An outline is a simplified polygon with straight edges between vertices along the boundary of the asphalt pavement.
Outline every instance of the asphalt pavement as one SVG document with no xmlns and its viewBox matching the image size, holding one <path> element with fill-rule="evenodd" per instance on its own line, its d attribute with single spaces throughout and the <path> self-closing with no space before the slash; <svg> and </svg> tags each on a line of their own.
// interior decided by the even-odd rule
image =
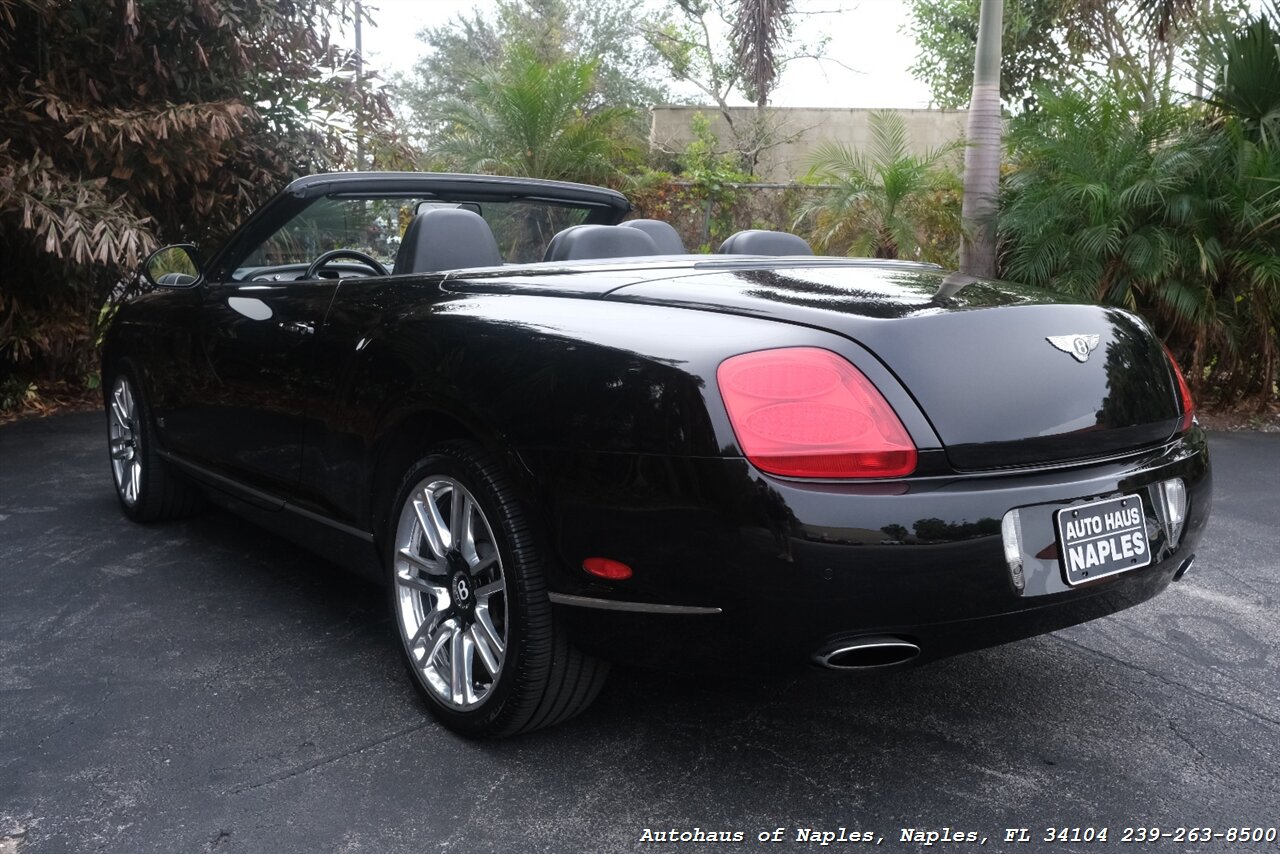
<svg viewBox="0 0 1280 854">
<path fill-rule="evenodd" d="M 171 525 L 135 526 L 120 516 L 110 482 L 101 415 L 78 414 L 0 427 L 0 852 L 512 852 L 858 850 L 853 833 L 867 831 L 884 851 L 986 850 L 1116 851 L 1280 850 L 1264 829 L 1280 827 L 1280 610 L 1280 434 L 1215 434 L 1211 440 L 1216 490 L 1214 514 L 1191 575 L 1149 603 L 1092 624 L 898 673 L 850 680 L 817 674 L 782 683 L 698 680 L 617 668 L 593 709 L 566 725 L 502 743 L 471 743 L 446 732 L 426 715 L 397 661 L 394 633 L 379 590 L 220 510 Z M 1137 828 L 1209 828 L 1222 837 L 1139 842 Z M 1228 841 L 1230 827 L 1263 828 L 1264 842 Z M 1065 842 L 1041 843 L 1047 827 L 1067 829 Z M 1026 828 L 1030 843 L 1005 842 L 1007 828 Z M 1085 842 L 1086 828 L 1106 827 L 1108 842 Z M 969 831 L 988 843 L 941 841 Z"/>
</svg>

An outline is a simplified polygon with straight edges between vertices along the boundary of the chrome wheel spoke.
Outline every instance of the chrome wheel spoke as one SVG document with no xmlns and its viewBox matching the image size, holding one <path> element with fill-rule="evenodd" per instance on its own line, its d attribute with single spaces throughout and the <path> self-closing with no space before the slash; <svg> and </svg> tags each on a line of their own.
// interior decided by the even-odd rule
<svg viewBox="0 0 1280 854">
<path fill-rule="evenodd" d="M 464 690 L 464 637 L 461 630 L 455 629 L 450 639 L 450 685 L 453 702 L 460 705 L 466 702 Z"/>
<path fill-rule="evenodd" d="M 442 624 L 442 613 L 434 612 L 424 619 L 413 636 L 409 641 L 409 650 L 414 650 L 421 644 L 429 644 Z M 438 649 L 434 649 L 427 652 L 421 661 L 422 665 L 428 663 Z"/>
<path fill-rule="evenodd" d="M 421 662 L 425 665 L 430 665 L 439 655 L 454 634 L 453 621 L 444 621 L 437 624 L 432 632 L 428 632 L 429 646 Z"/>
<path fill-rule="evenodd" d="M 502 592 L 505 587 L 505 583 L 500 580 L 483 586 L 474 590 L 478 605 L 483 604 L 487 607 L 487 603 L 490 597 L 497 593 Z"/>
<path fill-rule="evenodd" d="M 426 593 L 436 597 L 437 604 L 443 601 L 447 604 L 449 600 L 447 588 L 433 583 L 417 575 L 410 569 L 397 570 L 397 582 L 405 587 L 411 588 L 419 592 Z M 437 606 L 434 610 L 443 610 Z"/>
<path fill-rule="evenodd" d="M 498 555 L 495 553 L 482 558 L 477 555 L 473 563 L 469 558 L 470 572 L 473 576 L 477 576 L 483 573 L 498 562 Z"/>
<path fill-rule="evenodd" d="M 111 402 L 111 414 L 122 431 L 127 431 L 129 428 L 129 420 L 122 408 L 117 394 L 117 398 Z"/>
<path fill-rule="evenodd" d="M 442 560 L 446 558 L 449 548 L 449 541 L 448 532 L 431 491 L 427 489 L 422 498 L 414 500 L 413 505 L 418 523 L 433 555 L 438 559 Z"/>
<path fill-rule="evenodd" d="M 401 548 L 397 554 L 397 559 L 400 563 L 410 565 L 397 567 L 398 570 L 412 567 L 432 576 L 446 576 L 447 568 L 437 561 L 428 559 L 414 553 L 409 548 Z"/>
<path fill-rule="evenodd" d="M 475 543 L 471 528 L 471 522 L 474 506 L 470 496 L 458 489 L 454 489 L 451 502 L 450 535 L 450 544 L 452 549 L 457 549 L 470 565 L 475 556 Z"/>
<path fill-rule="evenodd" d="M 477 606 L 476 613 L 476 621 L 473 628 L 479 637 L 483 638 L 486 647 L 492 650 L 496 655 L 501 656 L 505 651 L 505 646 L 494 625 L 487 605 Z"/>
<path fill-rule="evenodd" d="M 498 660 L 493 651 L 488 647 L 478 623 L 470 628 L 469 635 L 474 648 L 484 667 L 491 677 L 495 677 L 499 670 Z"/>
<path fill-rule="evenodd" d="M 463 700 L 468 706 L 476 703 L 478 698 L 474 673 L 474 663 L 476 655 L 476 647 L 470 632 L 464 633 L 460 632 L 462 639 L 462 657 L 461 661 L 462 675 Z"/>
</svg>

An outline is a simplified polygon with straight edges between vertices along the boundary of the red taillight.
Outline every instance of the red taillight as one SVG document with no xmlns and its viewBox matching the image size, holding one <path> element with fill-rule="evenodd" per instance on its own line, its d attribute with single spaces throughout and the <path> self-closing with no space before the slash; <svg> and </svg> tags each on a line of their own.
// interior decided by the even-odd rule
<svg viewBox="0 0 1280 854">
<path fill-rule="evenodd" d="M 1165 351 L 1177 381 L 1181 403 L 1182 419 L 1179 426 L 1179 432 L 1184 432 L 1191 427 L 1194 417 L 1194 404 L 1188 384 L 1172 352 L 1165 345 Z"/>
<path fill-rule="evenodd" d="M 619 561 L 600 557 L 591 557 L 584 560 L 583 569 L 588 573 L 607 580 L 625 580 L 631 578 L 633 573 L 629 566 Z"/>
<path fill-rule="evenodd" d="M 752 352 L 726 359 L 719 367 L 716 378 L 742 452 L 757 467 L 774 475 L 805 478 L 885 478 L 905 476 L 915 470 L 918 452 L 899 418 L 874 385 L 849 362 L 832 352 L 817 348 L 799 347 Z"/>
</svg>

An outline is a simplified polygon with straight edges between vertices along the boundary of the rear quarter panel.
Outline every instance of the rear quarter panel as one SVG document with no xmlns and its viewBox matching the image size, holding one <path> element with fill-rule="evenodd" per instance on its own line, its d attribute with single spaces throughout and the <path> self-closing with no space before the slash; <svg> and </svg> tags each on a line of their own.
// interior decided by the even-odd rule
<svg viewBox="0 0 1280 854">
<path fill-rule="evenodd" d="M 401 294 L 398 306 L 350 330 L 340 294 L 322 337 L 317 383 L 331 385 L 331 403 L 320 416 L 323 428 L 313 469 L 331 482 L 320 491 L 341 496 L 336 508 L 359 517 L 362 503 L 342 466 L 358 445 L 363 466 L 375 465 L 380 442 L 406 419 L 426 412 L 458 423 L 468 433 L 502 456 L 546 448 L 713 457 L 736 453 L 736 446 L 713 380 L 720 360 L 736 352 L 838 339 L 779 323 L 668 308 L 611 304 L 600 300 L 493 294 L 448 295 L 438 300 L 415 300 Z"/>
</svg>

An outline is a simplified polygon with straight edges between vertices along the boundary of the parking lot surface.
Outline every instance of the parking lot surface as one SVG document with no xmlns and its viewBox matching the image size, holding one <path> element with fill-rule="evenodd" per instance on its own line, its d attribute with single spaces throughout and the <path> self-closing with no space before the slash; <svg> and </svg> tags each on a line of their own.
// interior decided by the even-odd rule
<svg viewBox="0 0 1280 854">
<path fill-rule="evenodd" d="M 1124 827 L 1280 827 L 1280 500 L 1280 434 L 1214 434 L 1215 511 L 1191 575 L 1148 604 L 1081 627 L 907 671 L 851 680 L 816 674 L 781 683 L 694 679 L 617 668 L 593 709 L 567 725 L 502 743 L 473 743 L 455 737 L 428 718 L 401 670 L 381 592 L 231 515 L 213 510 L 187 522 L 140 527 L 123 520 L 110 483 L 101 415 L 79 414 L 0 427 L 0 852 L 304 852 L 831 850 L 797 840 L 803 829 L 874 833 L 884 851 L 969 850 L 965 843 L 902 841 L 902 830 L 978 832 L 989 850 L 1280 850 L 1280 843 L 1175 842 L 1121 845 Z M 1026 827 L 1036 841 L 1047 827 L 1109 827 L 1110 842 L 1007 843 L 1004 829 Z M 660 842 L 657 833 L 693 831 L 742 833 L 743 842 Z M 782 843 L 757 842 L 782 827 Z M 836 851 L 863 847 L 836 840 Z"/>
</svg>

